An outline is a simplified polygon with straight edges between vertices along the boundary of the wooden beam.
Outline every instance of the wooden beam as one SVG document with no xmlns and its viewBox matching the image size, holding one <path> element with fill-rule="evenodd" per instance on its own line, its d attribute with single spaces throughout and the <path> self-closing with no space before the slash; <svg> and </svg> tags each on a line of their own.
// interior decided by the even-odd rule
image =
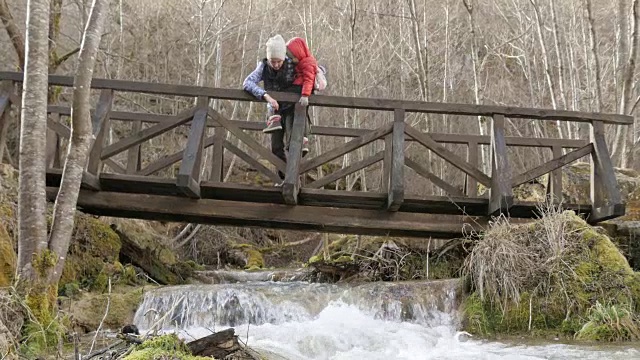
<svg viewBox="0 0 640 360">
<path fill-rule="evenodd" d="M 546 194 L 547 196 L 547 201 L 553 204 L 560 204 L 563 202 L 562 183 L 562 168 L 557 168 L 552 170 L 548 177 Z M 554 146 L 552 149 L 552 154 L 555 159 L 562 157 L 563 153 L 562 147 L 558 146 Z M 593 151 L 593 147 L 592 144 L 588 144 L 591 146 L 591 151 Z"/>
<path fill-rule="evenodd" d="M 381 191 L 388 194 L 389 188 L 389 183 L 391 170 L 392 156 L 392 133 L 385 136 L 384 150 L 383 167 L 381 183 Z"/>
<path fill-rule="evenodd" d="M 407 112 L 414 112 L 478 116 L 492 116 L 497 113 L 512 118 L 518 118 L 548 120 L 562 120 L 582 122 L 588 122 L 592 120 L 615 124 L 633 124 L 633 117 L 619 114 L 592 113 L 561 110 L 525 108 L 500 106 L 413 101 L 369 98 L 345 97 L 321 95 L 314 95 L 309 100 L 310 105 L 332 107 L 393 111 L 397 109 L 403 109 Z M 118 91 L 135 92 L 182 96 L 205 96 L 213 98 L 256 102 L 260 101 L 243 90 L 167 84 L 150 83 L 129 81 L 93 78 L 91 86 L 96 89 L 112 89 Z M 49 75 L 49 85 L 73 87 L 73 77 Z M 279 101 L 296 102 L 300 96 L 292 93 L 272 92 L 269 94 Z M 23 81 L 23 74 L 12 72 L 0 72 L 0 80 Z"/>
<path fill-rule="evenodd" d="M 592 213 L 588 220 L 591 223 L 596 223 L 612 217 L 620 216 L 620 208 L 622 208 L 622 214 L 624 214 L 624 206 L 610 156 L 605 139 L 605 135 L 604 124 L 599 121 L 592 121 L 590 136 L 593 146 L 591 172 L 590 195 L 592 203 L 593 209 L 601 209 Z"/>
<path fill-rule="evenodd" d="M 124 174 L 127 172 L 125 168 L 113 159 L 106 159 L 104 162 L 104 164 L 108 166 L 115 172 L 119 174 Z"/>
<path fill-rule="evenodd" d="M 490 188 L 491 179 L 477 168 L 444 147 L 432 139 L 428 134 L 422 133 L 410 126 L 406 126 L 405 132 L 414 139 L 424 146 L 428 148 L 448 162 L 449 162 L 457 168 L 470 175 L 484 185 Z"/>
<path fill-rule="evenodd" d="M 208 105 L 209 99 L 206 97 L 198 97 L 196 106 L 196 110 L 191 125 L 186 147 L 183 156 L 180 168 L 177 175 L 176 183 L 178 188 L 187 196 L 193 198 L 200 198 L 200 185 L 202 157 L 204 148 L 204 142 L 208 112 Z"/>
<path fill-rule="evenodd" d="M 479 144 L 475 141 L 469 141 L 467 144 L 467 162 L 475 168 L 478 168 L 478 148 Z M 466 195 L 470 197 L 474 197 L 478 196 L 478 190 L 477 181 L 471 176 L 469 174 L 465 174 L 465 187 Z"/>
<path fill-rule="evenodd" d="M 450 184 L 436 175 L 431 172 L 421 165 L 413 160 L 405 156 L 405 165 L 414 170 L 418 174 L 424 177 L 438 187 L 444 190 L 448 194 L 454 196 L 465 196 L 461 190 Z"/>
<path fill-rule="evenodd" d="M 376 235 L 407 236 L 446 238 L 461 236 L 464 225 L 473 227 L 487 225 L 487 219 L 454 215 L 439 215 L 412 213 L 392 212 L 381 210 L 369 210 L 334 208 L 327 212 L 327 208 L 298 205 L 294 207 L 286 205 L 202 199 L 191 199 L 172 196 L 133 194 L 100 191 L 96 193 L 81 189 L 77 204 L 84 212 L 97 215 L 154 220 L 189 222 L 220 225 L 279 228 L 283 229 Z M 49 187 L 46 194 L 50 200 L 55 198 L 58 189 Z"/>
<path fill-rule="evenodd" d="M 140 175 L 147 176 L 151 175 L 172 165 L 183 159 L 184 150 L 181 150 L 172 154 L 163 156 L 158 159 L 137 172 L 136 175 Z M 214 137 L 212 136 L 205 139 L 204 144 L 205 149 L 210 146 L 214 143 Z"/>
<path fill-rule="evenodd" d="M 607 205 L 595 208 L 593 208 L 588 217 L 587 221 L 591 224 L 596 224 L 600 222 L 623 216 L 625 215 L 625 204 L 616 204 L 612 205 Z"/>
<path fill-rule="evenodd" d="M 11 95 L 13 91 L 14 86 L 12 81 L 2 81 L 0 84 L 0 119 L 9 108 L 11 104 Z M 16 106 L 20 106 L 20 104 L 16 104 Z"/>
<path fill-rule="evenodd" d="M 225 128 L 219 126 L 214 128 L 213 145 L 213 152 L 211 160 L 211 166 L 210 179 L 208 180 L 219 182 L 225 181 L 223 176 L 224 168 L 224 143 L 226 139 L 227 132 Z M 278 183 L 280 180 L 278 177 Z"/>
<path fill-rule="evenodd" d="M 394 112 L 394 118 L 392 134 L 392 150 L 389 188 L 387 196 L 387 210 L 392 211 L 398 211 L 404 200 L 404 162 L 405 158 L 404 151 L 405 123 L 405 111 L 402 109 L 396 109 Z"/>
<path fill-rule="evenodd" d="M 60 116 L 56 113 L 51 113 L 49 117 L 47 117 L 47 125 L 48 129 L 52 130 L 61 137 L 69 139 L 71 135 L 71 129 L 65 125 L 59 122 Z"/>
<path fill-rule="evenodd" d="M 316 180 L 305 186 L 305 188 L 314 189 L 321 188 L 335 181 L 367 167 L 376 163 L 382 160 L 384 156 L 384 152 L 379 152 L 374 155 L 362 160 L 352 164 L 349 166 L 329 174 L 321 178 Z"/>
<path fill-rule="evenodd" d="M 590 154 L 593 150 L 593 144 L 588 144 L 583 147 L 563 155 L 560 148 L 556 148 L 556 152 L 553 156 L 561 155 L 553 159 L 523 173 L 513 178 L 511 185 L 514 187 L 531 181 L 537 178 L 571 163 L 581 158 Z"/>
<path fill-rule="evenodd" d="M 234 154 L 251 166 L 259 172 L 268 177 L 271 181 L 276 182 L 281 182 L 279 176 L 265 166 L 253 157 L 243 151 L 227 140 L 223 140 L 223 146 L 232 153 Z"/>
<path fill-rule="evenodd" d="M 507 148 L 504 138 L 505 129 L 504 131 L 505 117 L 501 114 L 494 114 L 491 129 L 492 142 L 491 149 L 492 170 L 490 196 L 489 211 L 488 215 L 496 215 L 502 213 L 507 213 L 513 204 L 513 195 L 511 183 L 511 170 L 508 159 Z"/>
<path fill-rule="evenodd" d="M 300 186 L 300 165 L 302 157 L 302 148 L 304 132 L 307 123 L 306 112 L 307 108 L 296 102 L 294 113 L 294 119 L 289 142 L 285 178 L 282 186 L 283 198 L 286 204 L 293 205 L 298 203 L 297 199 Z"/>
<path fill-rule="evenodd" d="M 174 117 L 174 121 L 170 123 L 163 123 L 155 125 L 149 128 L 145 129 L 138 133 L 121 140 L 104 148 L 101 154 L 101 158 L 103 160 L 118 154 L 134 146 L 142 143 L 152 138 L 184 124 L 192 119 L 195 113 L 195 108 L 191 108 L 181 112 Z"/>
<path fill-rule="evenodd" d="M 567 139 L 547 138 L 535 138 L 511 137 L 504 137 L 508 146 L 535 147 L 546 147 L 561 146 L 564 148 L 578 148 L 583 146 L 590 141 L 586 140 Z M 129 121 L 140 121 L 148 123 L 159 123 L 172 122 L 175 116 L 160 114 L 143 113 L 133 112 L 121 112 L 111 111 L 110 120 Z M 481 145 L 490 145 L 491 141 L 490 136 L 462 134 L 434 133 L 429 133 L 433 140 L 441 143 L 462 144 L 467 144 L 470 142 L 475 142 Z M 313 132 L 315 136 L 360 137 L 376 130 L 357 128 L 348 128 L 321 126 L 313 126 Z M 241 120 L 226 120 L 241 130 L 260 131 L 264 130 L 264 122 L 252 122 Z M 70 115 L 70 108 L 59 106 L 48 106 L 48 113 L 58 113 L 61 115 Z M 218 126 L 215 121 L 211 120 L 206 123 L 210 127 Z M 412 137 L 406 136 L 404 141 L 415 141 Z"/>
<path fill-rule="evenodd" d="M 47 117 L 47 124 L 46 147 L 46 164 L 47 168 L 61 168 L 61 148 L 60 150 L 61 143 L 60 139 L 61 135 L 56 131 L 52 129 L 59 126 L 63 133 L 66 129 L 66 138 L 70 138 L 70 130 L 65 126 L 59 123 L 60 118 L 59 114 L 49 114 Z"/>
<path fill-rule="evenodd" d="M 374 141 L 390 133 L 393 128 L 393 123 L 384 125 L 374 131 L 357 138 L 351 140 L 343 145 L 342 145 L 327 152 L 305 161 L 301 164 L 300 173 L 304 173 L 312 169 L 322 165 Z"/>
<path fill-rule="evenodd" d="M 92 114 L 91 122 L 93 134 L 95 138 L 91 147 L 87 165 L 87 172 L 95 176 L 98 176 L 102 168 L 102 164 L 100 155 L 104 145 L 109 126 L 109 115 L 113 104 L 114 90 L 109 89 L 102 90 L 95 110 Z"/>
<path fill-rule="evenodd" d="M 239 128 L 232 123 L 216 110 L 209 108 L 209 114 L 217 123 L 235 136 L 246 145 L 261 156 L 263 158 L 267 160 L 279 170 L 285 173 L 286 169 L 286 163 L 273 154 L 267 149 L 261 145 L 249 135 L 245 133 Z"/>
<path fill-rule="evenodd" d="M 87 189 L 93 191 L 100 191 L 101 189 L 99 177 L 85 171 L 83 174 L 81 182 L 81 188 Z"/>
<path fill-rule="evenodd" d="M 127 163 L 126 172 L 129 174 L 134 174 L 138 172 L 141 168 L 141 145 L 135 145 L 128 150 L 127 159 Z M 135 121 L 132 125 L 131 129 L 132 133 L 139 133 L 142 129 L 142 121 Z"/>
</svg>

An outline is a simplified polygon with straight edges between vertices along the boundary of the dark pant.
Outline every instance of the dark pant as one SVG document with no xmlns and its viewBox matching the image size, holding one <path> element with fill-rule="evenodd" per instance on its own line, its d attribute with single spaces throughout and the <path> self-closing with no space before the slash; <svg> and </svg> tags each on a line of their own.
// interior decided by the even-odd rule
<svg viewBox="0 0 640 360">
<path fill-rule="evenodd" d="M 294 108 L 292 105 L 290 108 L 280 112 L 282 129 L 271 133 L 271 147 L 272 153 L 282 160 L 286 163 L 287 159 L 287 155 L 286 154 L 288 150 L 294 118 Z M 307 111 L 307 122 L 305 125 L 304 136 L 307 137 L 310 132 L 310 119 Z M 285 174 L 278 170 L 279 177 L 284 181 Z"/>
</svg>

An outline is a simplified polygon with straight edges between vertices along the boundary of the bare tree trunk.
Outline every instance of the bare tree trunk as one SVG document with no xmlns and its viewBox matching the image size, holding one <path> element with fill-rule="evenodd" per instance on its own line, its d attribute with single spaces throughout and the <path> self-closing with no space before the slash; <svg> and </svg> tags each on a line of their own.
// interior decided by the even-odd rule
<svg viewBox="0 0 640 360">
<path fill-rule="evenodd" d="M 534 9 L 536 20 L 538 40 L 542 56 L 543 64 L 545 71 L 545 76 L 549 91 L 549 94 L 553 110 L 557 109 L 556 92 L 556 87 L 552 71 L 548 54 L 546 42 L 545 42 L 542 30 L 544 26 L 542 20 L 542 16 L 539 8 L 535 0 L 529 0 Z M 556 120 L 556 128 L 559 138 L 563 138 L 561 125 L 561 121 Z"/>
<path fill-rule="evenodd" d="M 21 280 L 30 281 L 38 279 L 32 265 L 32 260 L 40 256 L 47 247 L 46 201 L 45 186 L 46 145 L 45 143 L 46 131 L 48 75 L 48 48 L 49 0 L 29 0 L 27 4 L 28 10 L 26 33 L 26 47 L 25 70 L 22 97 L 21 122 L 20 126 L 19 165 L 20 174 L 19 180 L 18 217 L 19 228 L 18 235 L 18 255 L 17 272 Z"/>
<path fill-rule="evenodd" d="M 633 29 L 628 61 L 625 67 L 625 71 L 622 84 L 621 104 L 619 110 L 621 113 L 631 115 L 633 106 L 632 99 L 632 85 L 636 68 L 636 61 L 640 44 L 640 0 L 632 0 L 632 29 Z M 617 135 L 614 143 L 621 144 L 622 148 L 620 152 L 620 166 L 627 167 L 633 155 L 633 151 L 627 151 L 629 142 L 634 144 L 635 140 L 632 132 L 629 140 L 629 135 L 630 131 L 628 126 L 619 126 L 623 128 L 619 137 Z"/>
<path fill-rule="evenodd" d="M 22 31 L 17 27 L 14 21 L 11 13 L 7 4 L 6 0 L 0 0 L 0 18 L 4 25 L 8 35 L 12 43 L 18 57 L 19 63 L 19 67 L 22 69 L 25 63 L 25 44 L 24 39 L 22 35 Z"/>
<path fill-rule="evenodd" d="M 602 111 L 603 106 L 602 97 L 602 83 L 600 67 L 600 60 L 598 48 L 598 43 L 596 40 L 595 20 L 593 14 L 593 9 L 592 0 L 585 0 L 586 4 L 586 11 L 589 28 L 589 39 L 591 56 L 593 57 L 592 69 L 591 69 L 595 76 L 595 82 L 596 112 Z"/>
<path fill-rule="evenodd" d="M 475 103 L 479 105 L 482 104 L 482 96 L 480 88 L 478 69 L 478 56 L 477 51 L 478 51 L 475 19 L 474 12 L 475 8 L 474 0 L 463 0 L 464 5 L 468 13 L 469 26 L 472 38 L 472 43 L 471 47 L 473 71 Z M 489 155 L 485 149 L 485 147 L 481 147 L 482 168 L 485 172 L 488 171 L 490 164 Z M 478 118 L 478 124 L 480 135 L 487 135 L 488 132 L 486 123 L 480 115 Z"/>
<path fill-rule="evenodd" d="M 71 140 L 63 171 L 62 180 L 54 208 L 51 232 L 49 242 L 49 249 L 59 257 L 49 280 L 51 284 L 57 283 L 61 276 L 74 225 L 74 216 L 83 173 L 87 161 L 92 138 L 90 91 L 96 56 L 99 47 L 102 34 L 104 21 L 107 15 L 109 0 L 93 0 L 88 22 L 85 29 L 74 83 Z"/>
</svg>

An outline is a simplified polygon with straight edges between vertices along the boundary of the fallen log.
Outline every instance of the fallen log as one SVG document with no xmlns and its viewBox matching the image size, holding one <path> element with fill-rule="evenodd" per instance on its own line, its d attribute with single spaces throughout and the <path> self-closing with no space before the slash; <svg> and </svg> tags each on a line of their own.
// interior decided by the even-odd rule
<svg viewBox="0 0 640 360">
<path fill-rule="evenodd" d="M 154 280 L 160 284 L 165 285 L 172 285 L 184 283 L 180 276 L 174 272 L 155 255 L 153 251 L 143 248 L 134 241 L 125 233 L 121 231 L 116 227 L 112 226 L 113 230 L 117 233 L 121 240 L 120 259 L 121 263 L 130 263 L 142 269 Z"/>
<path fill-rule="evenodd" d="M 238 341 L 238 338 L 235 334 L 234 328 L 230 328 L 188 343 L 187 346 L 189 348 L 193 355 L 200 356 L 213 356 L 214 358 L 221 359 L 237 351 L 242 349 Z"/>
</svg>

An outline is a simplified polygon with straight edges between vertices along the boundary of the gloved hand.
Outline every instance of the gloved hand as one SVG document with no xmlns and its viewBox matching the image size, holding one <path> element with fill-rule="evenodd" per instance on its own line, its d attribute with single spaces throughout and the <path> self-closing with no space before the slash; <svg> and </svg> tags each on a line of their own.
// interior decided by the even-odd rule
<svg viewBox="0 0 640 360">
<path fill-rule="evenodd" d="M 308 97 L 304 96 L 301 96 L 300 101 L 299 99 L 299 104 L 301 104 L 303 106 L 308 106 Z"/>
</svg>

